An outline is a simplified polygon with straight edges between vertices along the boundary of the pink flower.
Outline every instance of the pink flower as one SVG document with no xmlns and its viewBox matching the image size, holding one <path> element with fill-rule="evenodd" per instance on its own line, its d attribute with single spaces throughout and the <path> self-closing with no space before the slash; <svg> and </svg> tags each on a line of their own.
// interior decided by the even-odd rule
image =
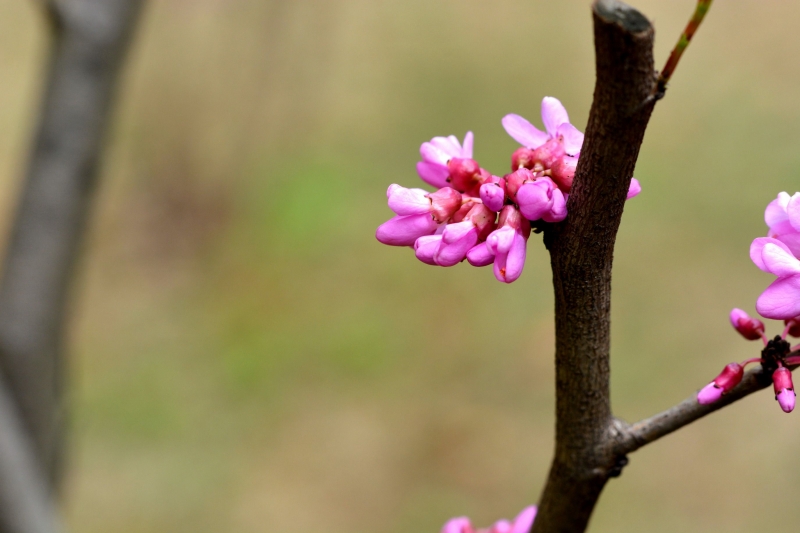
<svg viewBox="0 0 800 533">
<path fill-rule="evenodd" d="M 435 264 L 445 267 L 453 266 L 464 260 L 468 252 L 494 228 L 495 214 L 482 204 L 475 204 L 462 222 L 452 223 L 446 226 L 441 236 L 441 240 L 433 258 Z"/>
<path fill-rule="evenodd" d="M 708 404 L 713 403 L 720 399 L 722 395 L 728 392 L 741 382 L 744 372 L 742 365 L 735 363 L 729 363 L 723 370 L 714 380 L 698 392 L 697 399 L 699 404 Z"/>
<path fill-rule="evenodd" d="M 504 519 L 498 521 L 489 528 L 474 529 L 468 517 L 459 517 L 450 519 L 442 528 L 441 533 L 528 533 L 533 525 L 537 510 L 535 506 L 529 506 L 522 510 L 512 522 Z"/>
<path fill-rule="evenodd" d="M 626 198 L 626 199 L 630 199 L 635 197 L 640 193 L 642 189 L 640 183 L 636 178 L 632 178 Z"/>
<path fill-rule="evenodd" d="M 400 216 L 396 216 L 379 226 L 376 232 L 376 236 L 377 240 L 384 244 L 396 246 L 412 246 L 419 237 L 433 234 L 436 230 L 438 225 L 430 214 L 418 214 L 420 215 Z"/>
<path fill-rule="evenodd" d="M 435 137 L 428 142 L 422 143 L 420 151 L 423 161 L 417 163 L 417 171 L 421 179 L 432 186 L 439 188 L 447 186 L 449 177 L 448 162 L 453 158 L 466 159 L 473 159 L 473 149 L 474 137 L 472 132 L 467 132 L 462 146 L 454 135 L 446 137 Z"/>
<path fill-rule="evenodd" d="M 494 255 L 494 276 L 501 282 L 510 283 L 518 279 L 522 272 L 526 257 L 527 240 L 530 234 L 530 222 L 522 216 L 515 207 L 510 205 L 503 208 L 499 218 L 499 228 L 490 234 L 486 240 L 487 247 Z"/>
<path fill-rule="evenodd" d="M 507 133 L 524 147 L 531 149 L 536 149 L 541 147 L 551 140 L 558 141 L 563 147 L 564 152 L 571 156 L 578 156 L 585 136 L 570 123 L 567 111 L 558 99 L 551 97 L 545 97 L 542 102 L 541 109 L 541 115 L 546 131 L 542 132 L 521 116 L 514 114 L 507 115 L 502 119 L 502 123 Z"/>
<path fill-rule="evenodd" d="M 779 277 L 759 296 L 756 305 L 756 310 L 764 317 L 774 319 L 788 319 L 800 315 L 800 263 L 785 243 L 773 238 L 766 237 L 755 239 L 751 245 L 750 252 L 751 258 L 758 268 Z"/>
<path fill-rule="evenodd" d="M 800 193 L 795 193 L 792 197 L 785 192 L 781 192 L 776 199 L 769 203 L 765 211 L 765 221 L 769 229 L 767 236 L 778 240 L 787 245 L 787 246 L 795 256 L 800 256 Z"/>
<path fill-rule="evenodd" d="M 765 328 L 763 322 L 757 319 L 752 318 L 744 311 L 735 307 L 730 314 L 730 321 L 733 327 L 747 340 L 756 340 L 765 338 L 764 335 Z"/>
</svg>

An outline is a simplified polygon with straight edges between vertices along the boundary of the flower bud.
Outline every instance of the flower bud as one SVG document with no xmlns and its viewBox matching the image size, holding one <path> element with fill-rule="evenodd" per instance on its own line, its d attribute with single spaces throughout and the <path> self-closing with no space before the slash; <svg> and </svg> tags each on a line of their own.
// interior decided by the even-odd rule
<svg viewBox="0 0 800 533">
<path fill-rule="evenodd" d="M 565 156 L 558 159 L 553 165 L 551 169 L 551 176 L 553 180 L 564 193 L 570 193 L 578 161 L 578 159 L 573 157 Z"/>
<path fill-rule="evenodd" d="M 505 176 L 506 186 L 506 192 L 509 197 L 515 201 L 517 192 L 524 182 L 533 181 L 535 178 L 534 174 L 525 167 Z"/>
<path fill-rule="evenodd" d="M 751 318 L 747 313 L 740 309 L 734 308 L 730 314 L 730 320 L 733 327 L 747 340 L 756 340 L 761 339 L 764 332 L 764 325 L 760 320 Z"/>
<path fill-rule="evenodd" d="M 534 163 L 541 163 L 546 168 L 552 168 L 557 161 L 565 155 L 564 145 L 556 139 L 551 139 L 541 146 L 533 150 L 533 159 Z"/>
<path fill-rule="evenodd" d="M 730 391 L 740 383 L 743 377 L 744 371 L 743 367 L 737 363 L 729 363 L 723 370 L 713 381 L 704 387 L 698 392 L 697 399 L 700 404 L 708 404 L 713 403 L 720 399 L 722 395 Z"/>
<path fill-rule="evenodd" d="M 534 166 L 534 159 L 533 150 L 525 147 L 519 147 L 512 155 L 512 166 L 511 170 L 515 171 L 521 168 L 525 168 L 532 169 Z"/>
<path fill-rule="evenodd" d="M 418 259 L 424 263 L 431 265 L 436 265 L 434 257 L 441 243 L 442 239 L 442 235 L 431 235 L 419 237 L 415 242 L 414 245 L 415 254 Z"/>
<path fill-rule="evenodd" d="M 450 187 L 444 187 L 433 193 L 426 195 L 430 200 L 432 206 L 431 210 L 434 220 L 439 223 L 445 222 L 454 215 L 457 210 L 461 207 L 462 195 L 454 189 Z"/>
<path fill-rule="evenodd" d="M 784 412 L 788 413 L 794 410 L 796 397 L 793 386 L 791 371 L 784 367 L 780 367 L 774 371 L 772 376 L 774 391 L 776 395 L 776 399 Z"/>
<path fill-rule="evenodd" d="M 468 193 L 477 187 L 474 186 L 480 182 L 481 170 L 477 162 L 473 159 L 459 158 L 454 158 L 449 160 L 447 164 L 450 175 L 450 185 L 459 192 Z"/>
<path fill-rule="evenodd" d="M 550 212 L 554 202 L 553 193 L 555 186 L 551 179 L 544 177 L 531 182 L 527 182 L 522 185 L 517 192 L 516 198 L 521 214 L 529 220 L 533 221 L 541 219 L 543 215 Z"/>
<path fill-rule="evenodd" d="M 505 200 L 505 191 L 502 185 L 497 183 L 484 183 L 480 188 L 480 197 L 486 207 L 495 212 L 499 212 L 503 207 Z M 504 184 L 504 179 L 499 181 Z"/>
<path fill-rule="evenodd" d="M 795 337 L 800 337 L 800 317 L 793 318 L 784 320 L 786 327 L 786 331 L 788 335 Z"/>
</svg>

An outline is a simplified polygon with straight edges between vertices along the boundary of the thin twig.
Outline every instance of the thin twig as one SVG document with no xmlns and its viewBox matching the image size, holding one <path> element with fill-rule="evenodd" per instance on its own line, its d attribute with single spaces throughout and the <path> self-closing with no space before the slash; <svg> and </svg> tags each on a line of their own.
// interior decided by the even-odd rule
<svg viewBox="0 0 800 533">
<path fill-rule="evenodd" d="M 699 27 L 711 5 L 713 0 L 699 0 L 692 17 L 688 23 L 671 53 L 665 66 L 659 75 L 657 86 L 656 99 L 663 97 L 667 85 L 681 57 L 695 33 Z"/>
<path fill-rule="evenodd" d="M 628 454 L 705 416 L 729 405 L 743 398 L 770 386 L 771 382 L 770 376 L 759 366 L 746 372 L 741 383 L 730 392 L 714 403 L 705 405 L 698 403 L 696 394 L 691 396 L 680 403 L 660 413 L 630 425 L 621 425 L 616 451 L 620 455 Z M 795 369 L 798 365 L 792 365 L 790 369 Z M 799 351 L 792 355 L 799 355 Z"/>
</svg>

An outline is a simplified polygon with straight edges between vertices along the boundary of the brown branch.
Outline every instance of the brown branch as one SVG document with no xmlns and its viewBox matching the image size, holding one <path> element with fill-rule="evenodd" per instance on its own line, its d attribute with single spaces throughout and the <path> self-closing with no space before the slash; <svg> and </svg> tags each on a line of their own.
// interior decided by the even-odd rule
<svg viewBox="0 0 800 533">
<path fill-rule="evenodd" d="M 114 91 L 130 32 L 142 0 L 58 0 L 58 12 L 61 28 L 53 40 L 44 98 L 22 194 L 5 259 L 0 289 L 0 370 L 6 379 L 43 471 L 52 481 L 58 476 L 64 420 L 62 401 L 62 335 L 69 282 L 83 233 L 98 173 L 99 161 Z"/>
<path fill-rule="evenodd" d="M 568 204 L 569 215 L 565 221 L 548 230 L 545 238 L 550 247 L 555 295 L 556 347 L 556 449 L 548 480 L 540 500 L 538 513 L 532 532 L 539 533 L 584 531 L 599 496 L 607 480 L 614 472 L 615 455 L 609 444 L 611 431 L 614 426 L 609 397 L 609 351 L 611 272 L 614 245 L 627 193 L 641 144 L 655 101 L 651 98 L 656 80 L 652 52 L 654 32 L 649 21 L 635 9 L 615 0 L 598 0 L 593 7 L 597 79 L 585 140 Z"/>
<path fill-rule="evenodd" d="M 41 470 L 33 448 L 27 438 L 27 432 L 18 416 L 18 412 L 10 392 L 0 379 L 0 449 L 0 531 L 7 533 L 58 533 L 64 530 L 58 522 L 57 512 L 52 500 L 48 481 Z"/>
<path fill-rule="evenodd" d="M 760 366 L 746 372 L 741 383 L 718 401 L 711 404 L 703 405 L 698 403 L 695 394 L 673 407 L 651 417 L 629 425 L 619 420 L 618 427 L 619 432 L 614 452 L 621 456 L 630 453 L 707 415 L 725 407 L 751 394 L 768 387 L 772 384 L 770 376 L 762 371 Z M 791 369 L 797 368 L 792 365 Z"/>
</svg>

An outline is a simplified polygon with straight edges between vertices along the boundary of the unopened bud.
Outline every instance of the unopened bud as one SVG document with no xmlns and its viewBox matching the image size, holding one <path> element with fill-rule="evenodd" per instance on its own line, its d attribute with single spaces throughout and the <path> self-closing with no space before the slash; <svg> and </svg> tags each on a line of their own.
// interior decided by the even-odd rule
<svg viewBox="0 0 800 533">
<path fill-rule="evenodd" d="M 525 182 L 534 180 L 535 178 L 534 174 L 527 168 L 523 168 L 505 176 L 506 184 L 506 192 L 509 197 L 516 201 L 516 195 L 518 190 Z"/>
<path fill-rule="evenodd" d="M 460 193 L 451 187 L 444 187 L 435 192 L 426 195 L 431 201 L 432 206 L 431 211 L 433 218 L 439 223 L 445 222 L 452 217 L 461 206 L 462 197 Z"/>
<path fill-rule="evenodd" d="M 764 325 L 760 320 L 752 318 L 745 312 L 735 307 L 730 314 L 730 320 L 733 327 L 747 340 L 756 340 L 761 339 L 764 332 Z"/>
<path fill-rule="evenodd" d="M 543 145 L 533 150 L 533 159 L 534 163 L 541 163 L 546 168 L 552 168 L 555 163 L 565 155 L 565 151 L 562 143 L 555 139 L 551 139 Z"/>
<path fill-rule="evenodd" d="M 737 363 L 729 363 L 723 370 L 714 380 L 698 392 L 697 399 L 700 404 L 708 404 L 713 403 L 720 399 L 724 393 L 729 392 L 741 382 L 744 374 L 744 370 L 742 366 Z"/>
<path fill-rule="evenodd" d="M 476 161 L 472 159 L 462 158 L 454 158 L 449 160 L 447 164 L 450 177 L 450 185 L 458 191 L 464 193 L 468 192 L 475 188 L 475 184 L 477 183 L 481 169 Z"/>
<path fill-rule="evenodd" d="M 564 193 L 570 193 L 578 161 L 578 159 L 573 157 L 565 156 L 556 160 L 551 169 L 551 176 L 553 180 Z"/>
<path fill-rule="evenodd" d="M 525 147 L 519 147 L 512 155 L 512 171 L 515 171 L 521 168 L 533 169 L 535 163 L 534 158 L 533 150 Z"/>
<path fill-rule="evenodd" d="M 786 331 L 788 335 L 795 337 L 800 337 L 800 317 L 793 318 L 784 320 L 786 327 Z"/>
<path fill-rule="evenodd" d="M 780 367 L 774 371 L 772 376 L 774 391 L 778 402 L 783 411 L 787 413 L 791 412 L 795 406 L 795 393 L 793 389 L 793 385 L 791 371 L 785 367 Z"/>
</svg>

